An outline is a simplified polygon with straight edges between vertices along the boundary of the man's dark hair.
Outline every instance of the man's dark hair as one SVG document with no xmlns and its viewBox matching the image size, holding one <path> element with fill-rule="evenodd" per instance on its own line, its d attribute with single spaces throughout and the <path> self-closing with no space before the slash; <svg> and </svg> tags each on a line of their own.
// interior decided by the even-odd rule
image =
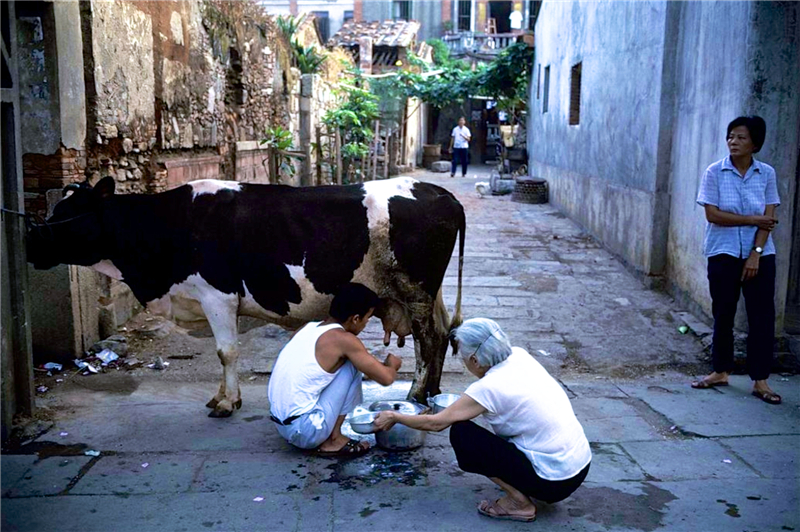
<svg viewBox="0 0 800 532">
<path fill-rule="evenodd" d="M 753 115 L 755 116 L 742 116 L 738 117 L 729 123 L 727 129 L 727 139 L 733 129 L 740 126 L 744 126 L 748 129 L 750 136 L 755 148 L 754 153 L 758 153 L 764 144 L 766 133 L 766 124 L 763 118 Z"/>
<path fill-rule="evenodd" d="M 354 283 L 349 283 L 339 290 L 333 299 L 330 308 L 329 315 L 341 323 L 345 322 L 351 317 L 356 315 L 363 316 L 367 314 L 370 310 L 378 306 L 380 301 L 378 296 L 371 290 L 362 284 Z"/>
</svg>

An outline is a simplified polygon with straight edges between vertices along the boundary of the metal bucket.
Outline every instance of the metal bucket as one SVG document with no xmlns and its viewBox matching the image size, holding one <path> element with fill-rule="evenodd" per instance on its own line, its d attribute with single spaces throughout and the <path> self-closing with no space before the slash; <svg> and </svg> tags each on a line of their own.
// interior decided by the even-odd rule
<svg viewBox="0 0 800 532">
<path fill-rule="evenodd" d="M 432 414 L 437 414 L 445 409 L 454 403 L 460 398 L 460 394 L 440 394 L 428 399 L 428 405 L 432 408 Z"/>
<path fill-rule="evenodd" d="M 426 438 L 427 432 L 409 428 L 398 423 L 393 426 L 389 431 L 380 431 L 375 433 L 376 442 L 378 446 L 387 451 L 405 451 L 414 449 L 423 445 Z M 399 400 L 397 401 L 378 401 L 372 404 L 369 408 L 370 411 L 377 412 L 387 410 L 394 410 L 404 414 L 413 415 L 417 415 L 429 411 L 428 407 L 412 401 Z"/>
</svg>

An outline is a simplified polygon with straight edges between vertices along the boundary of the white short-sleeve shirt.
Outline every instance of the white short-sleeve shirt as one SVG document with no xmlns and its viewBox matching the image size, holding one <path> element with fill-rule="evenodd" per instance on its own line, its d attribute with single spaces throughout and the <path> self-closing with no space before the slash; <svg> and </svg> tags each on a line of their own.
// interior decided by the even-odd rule
<svg viewBox="0 0 800 532">
<path fill-rule="evenodd" d="M 469 142 L 467 139 L 471 138 L 471 133 L 469 129 L 465 126 L 456 126 L 453 130 L 451 135 L 454 139 L 453 147 L 457 149 L 465 148 L 469 148 Z"/>
<path fill-rule="evenodd" d="M 515 346 L 510 356 L 504 361 L 490 368 L 482 378 L 468 387 L 465 393 L 488 411 L 483 415 L 497 435 L 511 442 L 529 458 L 537 475 L 548 480 L 563 480 L 575 477 L 592 459 L 590 447 L 581 425 L 575 416 L 568 397 L 557 381 L 524 349 Z"/>
</svg>

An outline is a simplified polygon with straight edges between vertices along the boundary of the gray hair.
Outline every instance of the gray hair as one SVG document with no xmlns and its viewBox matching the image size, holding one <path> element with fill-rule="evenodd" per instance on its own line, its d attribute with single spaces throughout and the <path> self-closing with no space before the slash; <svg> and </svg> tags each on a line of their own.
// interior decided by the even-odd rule
<svg viewBox="0 0 800 532">
<path fill-rule="evenodd" d="M 485 318 L 473 318 L 467 320 L 452 333 L 458 343 L 458 349 L 463 359 L 467 359 L 474 354 L 480 366 L 485 367 L 492 367 L 506 360 L 513 350 L 507 336 L 495 321 Z"/>
</svg>

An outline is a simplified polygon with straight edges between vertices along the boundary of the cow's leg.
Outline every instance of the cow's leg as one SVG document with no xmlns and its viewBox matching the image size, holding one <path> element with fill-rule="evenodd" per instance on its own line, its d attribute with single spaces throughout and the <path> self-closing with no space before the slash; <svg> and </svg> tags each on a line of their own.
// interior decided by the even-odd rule
<svg viewBox="0 0 800 532">
<path fill-rule="evenodd" d="M 237 323 L 238 299 L 236 295 L 221 294 L 213 297 L 205 298 L 201 303 L 215 338 L 217 347 L 217 352 L 223 367 L 222 380 L 218 392 L 206 406 L 214 409 L 209 413 L 209 417 L 227 417 L 232 414 L 234 407 L 240 408 L 242 403 L 239 389 L 238 374 Z"/>
<path fill-rule="evenodd" d="M 441 292 L 435 301 L 431 298 L 426 302 L 410 305 L 412 329 L 415 345 L 416 364 L 414 380 L 408 395 L 409 398 L 425 405 L 428 396 L 434 396 L 440 393 L 440 383 L 444 361 L 448 345 L 448 317 L 441 300 Z"/>
</svg>

